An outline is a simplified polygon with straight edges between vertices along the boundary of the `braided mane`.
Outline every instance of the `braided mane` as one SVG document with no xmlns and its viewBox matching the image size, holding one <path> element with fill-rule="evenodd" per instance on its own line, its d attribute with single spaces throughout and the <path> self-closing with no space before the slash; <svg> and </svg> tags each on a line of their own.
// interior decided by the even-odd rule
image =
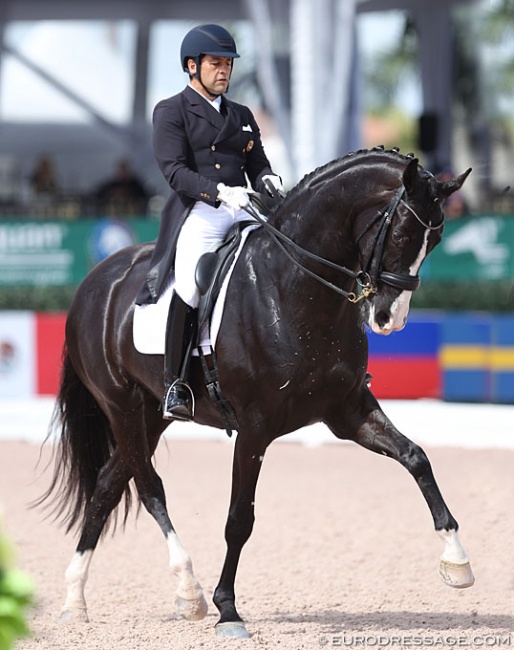
<svg viewBox="0 0 514 650">
<path fill-rule="evenodd" d="M 355 152 L 351 152 L 322 166 L 317 168 L 303 177 L 293 189 L 293 192 L 304 190 L 324 180 L 328 177 L 332 178 L 336 175 L 343 172 L 349 168 L 364 162 L 369 163 L 375 159 L 380 163 L 385 163 L 390 162 L 394 163 L 403 162 L 406 164 L 416 156 L 412 152 L 405 155 L 400 152 L 399 148 L 396 147 L 386 150 L 382 144 L 371 149 L 361 149 Z"/>
</svg>

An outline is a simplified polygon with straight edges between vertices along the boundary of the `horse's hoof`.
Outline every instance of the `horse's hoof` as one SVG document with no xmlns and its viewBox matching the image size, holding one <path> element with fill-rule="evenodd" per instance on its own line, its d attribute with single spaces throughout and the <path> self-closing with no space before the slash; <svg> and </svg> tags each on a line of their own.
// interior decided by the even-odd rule
<svg viewBox="0 0 514 650">
<path fill-rule="evenodd" d="M 191 621 L 197 621 L 203 619 L 206 615 L 208 611 L 208 606 L 203 593 L 200 597 L 192 600 L 188 600 L 179 596 L 176 597 L 175 602 L 176 612 L 182 617 Z"/>
<path fill-rule="evenodd" d="M 217 637 L 232 638 L 236 638 L 247 639 L 251 637 L 247 630 L 243 622 L 238 621 L 236 622 L 230 622 L 218 623 L 215 627 L 215 633 Z"/>
<path fill-rule="evenodd" d="M 85 608 L 75 608 L 73 609 L 63 609 L 60 614 L 58 622 L 62 624 L 79 623 L 88 623 L 89 619 Z"/>
<path fill-rule="evenodd" d="M 441 560 L 439 568 L 439 574 L 444 583 L 449 586 L 455 588 L 467 588 L 473 586 L 475 579 L 469 563 L 459 564 L 453 563 L 445 560 Z"/>
</svg>

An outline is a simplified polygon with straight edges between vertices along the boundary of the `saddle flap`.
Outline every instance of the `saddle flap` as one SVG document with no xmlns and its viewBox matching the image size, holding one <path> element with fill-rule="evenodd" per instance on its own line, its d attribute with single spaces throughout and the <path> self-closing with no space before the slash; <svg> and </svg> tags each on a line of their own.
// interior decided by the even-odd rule
<svg viewBox="0 0 514 650">
<path fill-rule="evenodd" d="M 207 252 L 202 255 L 199 260 L 196 268 L 195 277 L 195 281 L 201 295 L 204 295 L 208 290 L 212 282 L 219 259 L 218 253 L 214 252 Z"/>
</svg>

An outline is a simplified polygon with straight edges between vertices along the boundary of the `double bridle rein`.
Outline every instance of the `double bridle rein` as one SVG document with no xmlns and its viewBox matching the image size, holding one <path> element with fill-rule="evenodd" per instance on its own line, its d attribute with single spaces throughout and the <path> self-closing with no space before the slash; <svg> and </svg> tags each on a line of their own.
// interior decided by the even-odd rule
<svg viewBox="0 0 514 650">
<path fill-rule="evenodd" d="M 303 248 L 273 226 L 250 204 L 244 208 L 255 220 L 259 222 L 291 262 L 301 269 L 307 274 L 339 294 L 347 298 L 351 303 L 356 303 L 372 294 L 377 292 L 378 281 L 403 291 L 415 291 L 420 285 L 419 275 L 403 274 L 380 270 L 386 238 L 393 218 L 400 204 L 410 211 L 425 228 L 431 230 L 438 230 L 443 226 L 444 215 L 439 224 L 433 225 L 422 220 L 412 207 L 403 200 L 405 188 L 402 184 L 386 209 L 379 212 L 375 218 L 370 221 L 356 239 L 356 243 L 379 221 L 379 225 L 371 251 L 363 270 L 357 272 L 323 258 Z M 338 271 L 343 273 L 356 280 L 360 288 L 359 294 L 346 291 L 312 271 L 294 257 L 287 249 L 284 243 L 298 253 Z"/>
</svg>

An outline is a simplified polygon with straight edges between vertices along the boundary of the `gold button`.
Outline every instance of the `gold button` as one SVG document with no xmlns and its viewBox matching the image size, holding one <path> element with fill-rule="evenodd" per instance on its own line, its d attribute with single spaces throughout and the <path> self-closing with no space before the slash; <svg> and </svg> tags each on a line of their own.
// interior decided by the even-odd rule
<svg viewBox="0 0 514 650">
<path fill-rule="evenodd" d="M 215 166 L 216 169 L 220 169 L 221 167 L 222 166 L 218 163 L 216 163 Z"/>
<path fill-rule="evenodd" d="M 212 151 L 215 151 L 216 149 L 215 145 L 212 145 L 211 148 Z"/>
</svg>

